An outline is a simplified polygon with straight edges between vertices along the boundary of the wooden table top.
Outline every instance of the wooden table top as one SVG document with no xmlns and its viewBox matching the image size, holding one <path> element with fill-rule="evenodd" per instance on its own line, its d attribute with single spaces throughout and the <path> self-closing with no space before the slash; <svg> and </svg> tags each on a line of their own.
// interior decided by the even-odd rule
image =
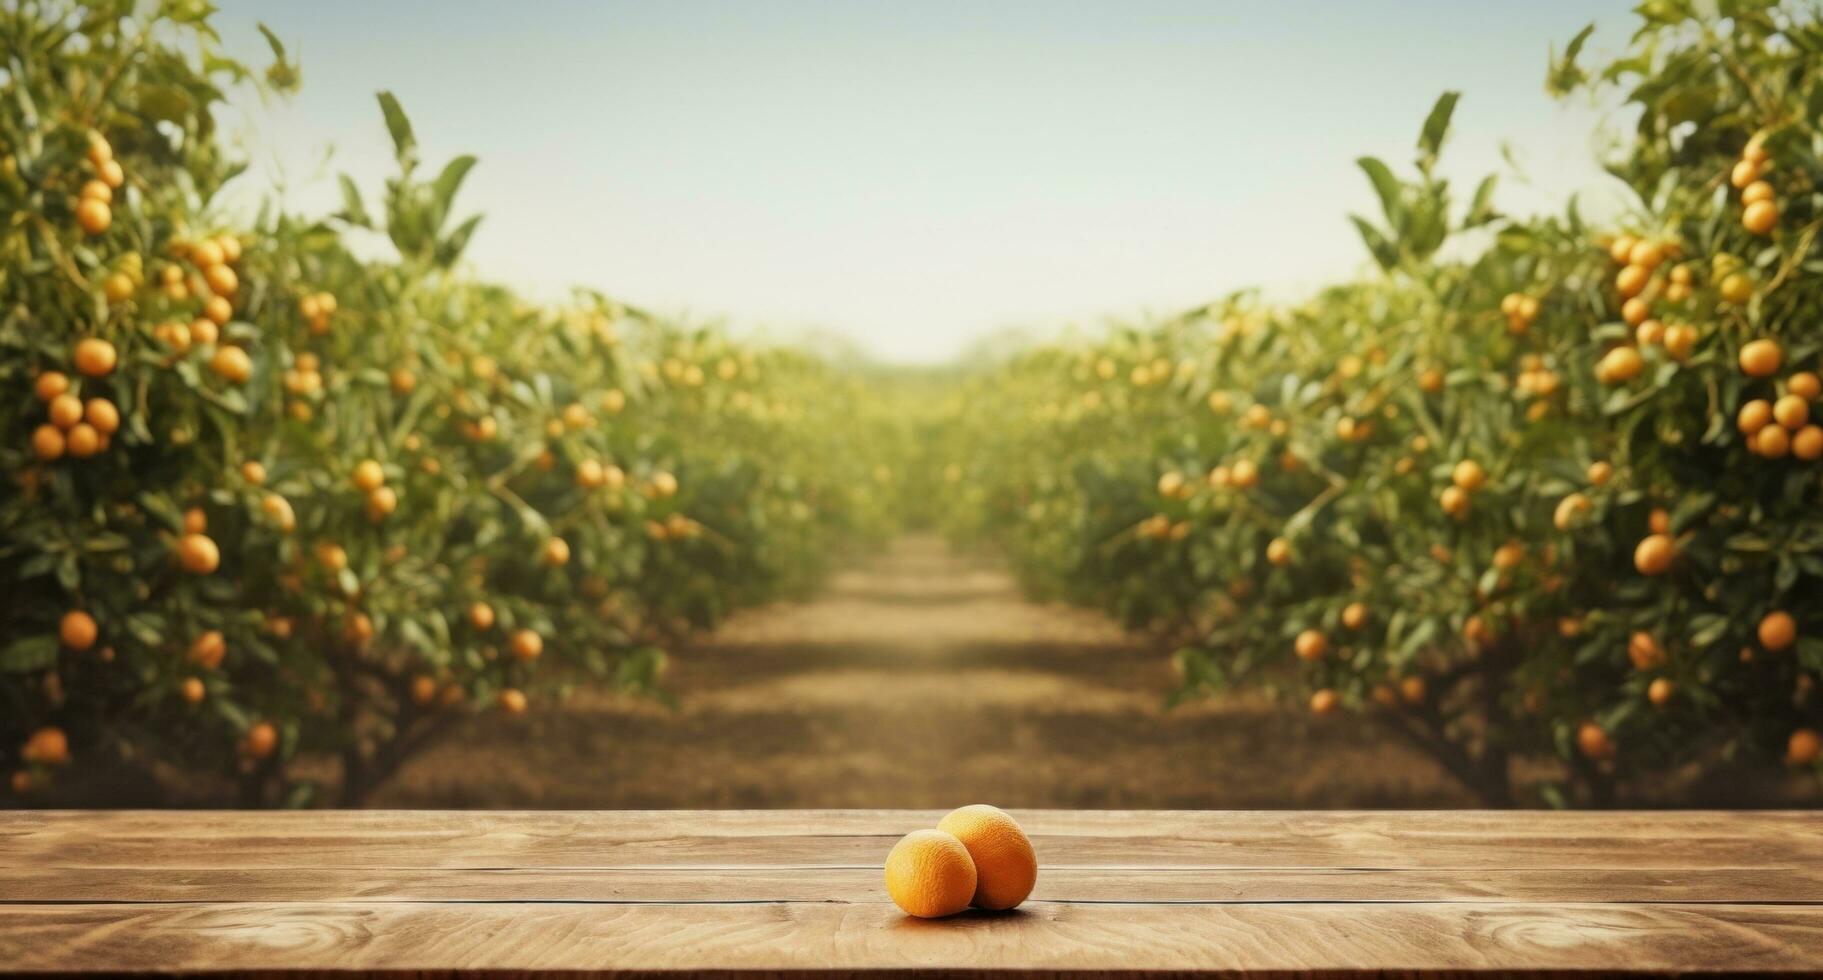
<svg viewBox="0 0 1823 980">
<path fill-rule="evenodd" d="M 434 971 L 652 973 L 699 969 L 778 976 L 817 971 L 1045 975 L 1087 970 L 1126 975 L 1213 972 L 1290 975 L 1755 972 L 1823 973 L 1823 814 L 1788 812 L 1275 812 L 1015 811 L 1033 839 L 1042 866 L 1035 894 L 1018 912 L 926 921 L 905 918 L 886 898 L 880 874 L 884 856 L 900 834 L 936 823 L 939 811 L 310 812 L 0 812 L 0 972 L 281 971 L 339 973 Z"/>
</svg>

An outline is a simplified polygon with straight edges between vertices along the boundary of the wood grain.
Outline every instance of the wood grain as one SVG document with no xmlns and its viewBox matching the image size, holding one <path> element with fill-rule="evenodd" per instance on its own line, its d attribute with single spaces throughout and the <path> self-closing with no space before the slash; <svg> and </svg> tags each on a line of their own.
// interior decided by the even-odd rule
<svg viewBox="0 0 1823 980">
<path fill-rule="evenodd" d="M 833 868 L 375 869 L 99 869 L 54 867 L 21 868 L 5 874 L 6 890 L 0 902 L 316 902 L 355 899 L 364 902 L 862 902 L 882 900 L 882 873 L 878 867 Z M 1045 866 L 1032 897 L 1036 900 L 1068 902 L 1238 903 L 1320 902 L 1435 903 L 1445 902 L 1526 903 L 1545 901 L 1655 903 L 1823 903 L 1823 869 L 1625 870 L 1566 872 L 1561 870 L 1313 869 L 1104 869 Z"/>
<path fill-rule="evenodd" d="M 373 867 L 380 852 L 387 867 L 791 867 L 877 865 L 890 842 L 912 829 L 935 825 L 941 811 L 774 811 L 759 820 L 752 811 L 473 812 L 363 811 L 266 813 L 234 822 L 231 834 L 215 829 L 224 815 L 177 811 L 115 811 L 90 814 L 27 813 L 0 823 L 0 867 L 53 863 L 64 867 L 175 868 L 195 866 L 196 853 L 171 842 L 208 839 L 205 861 L 238 868 Z M 1017 811 L 1046 865 L 1117 867 L 1722 869 L 1744 867 L 1796 868 L 1823 865 L 1823 817 L 1803 812 L 1551 813 L 1389 813 Z"/>
<path fill-rule="evenodd" d="M 15 970 L 211 970 L 228 965 L 247 970 L 648 970 L 713 968 L 781 971 L 892 968 L 1059 970 L 1382 971 L 1435 965 L 1457 970 L 1581 971 L 1823 970 L 1823 909 L 1755 906 L 1201 905 L 1194 906 L 1035 904 L 1011 915 L 972 915 L 936 922 L 907 919 L 884 903 L 676 905 L 339 904 L 78 905 L 0 907 L 0 962 Z"/>
<path fill-rule="evenodd" d="M 0 813 L 0 972 L 200 971 L 313 973 L 717 971 L 782 976 L 835 972 L 1060 974 L 1463 975 L 1772 972 L 1823 976 L 1823 817 L 1809 813 L 1567 813 L 1019 812 L 1043 864 L 1037 891 L 1021 912 L 929 922 L 907 919 L 885 900 L 879 865 L 894 839 L 941 814 L 903 811 L 703 812 Z"/>
</svg>

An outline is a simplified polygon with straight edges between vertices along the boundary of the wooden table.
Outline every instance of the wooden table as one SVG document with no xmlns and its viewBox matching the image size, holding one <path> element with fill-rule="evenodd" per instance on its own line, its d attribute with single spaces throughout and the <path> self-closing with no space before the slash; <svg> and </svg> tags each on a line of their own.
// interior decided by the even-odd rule
<svg viewBox="0 0 1823 980">
<path fill-rule="evenodd" d="M 1367 813 L 1020 811 L 1043 865 L 1034 898 L 1019 911 L 922 922 L 902 916 L 883 894 L 880 862 L 899 834 L 936 823 L 937 811 L 385 812 L 0 812 L 0 971 L 609 972 L 634 974 L 697 969 L 783 975 L 820 971 L 1068 973 L 1453 974 L 1788 971 L 1823 975 L 1823 815 L 1804 813 L 1381 812 Z"/>
</svg>

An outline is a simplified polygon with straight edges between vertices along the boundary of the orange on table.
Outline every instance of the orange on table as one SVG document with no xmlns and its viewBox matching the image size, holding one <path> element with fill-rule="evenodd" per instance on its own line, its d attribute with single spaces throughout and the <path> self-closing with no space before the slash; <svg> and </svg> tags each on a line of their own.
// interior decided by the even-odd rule
<svg viewBox="0 0 1823 980">
<path fill-rule="evenodd" d="M 971 904 L 984 909 L 995 910 L 1012 909 L 1024 901 L 1034 888 L 1038 868 L 1035 853 L 1029 840 L 1017 822 L 999 808 L 984 804 L 973 804 L 956 809 L 939 821 L 938 830 L 952 835 L 961 842 L 974 862 L 977 880 Z"/>
<path fill-rule="evenodd" d="M 922 918 L 936 918 L 954 914 L 967 908 L 975 896 L 977 885 L 977 868 L 967 848 L 954 835 L 940 830 L 924 829 L 909 833 L 893 847 L 885 862 L 884 875 L 889 896 L 905 913 Z"/>
</svg>

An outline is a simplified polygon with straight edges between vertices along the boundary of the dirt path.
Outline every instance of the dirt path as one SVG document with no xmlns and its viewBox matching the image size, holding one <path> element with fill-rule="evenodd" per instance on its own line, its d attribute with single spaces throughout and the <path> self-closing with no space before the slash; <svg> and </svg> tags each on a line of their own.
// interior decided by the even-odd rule
<svg viewBox="0 0 1823 980">
<path fill-rule="evenodd" d="M 749 611 L 690 649 L 676 653 L 666 681 L 679 707 L 589 692 L 523 719 L 486 718 L 411 764 L 373 801 L 376 806 L 489 807 L 943 807 L 983 800 L 1016 807 L 1302 807 L 1471 805 L 1426 759 L 1390 743 L 1360 718 L 1310 719 L 1252 695 L 1165 709 L 1172 678 L 1166 658 L 1135 645 L 1104 619 L 1081 611 L 1026 603 L 1002 571 L 956 557 L 935 539 L 909 537 L 866 568 L 841 575 L 816 602 Z"/>
</svg>

